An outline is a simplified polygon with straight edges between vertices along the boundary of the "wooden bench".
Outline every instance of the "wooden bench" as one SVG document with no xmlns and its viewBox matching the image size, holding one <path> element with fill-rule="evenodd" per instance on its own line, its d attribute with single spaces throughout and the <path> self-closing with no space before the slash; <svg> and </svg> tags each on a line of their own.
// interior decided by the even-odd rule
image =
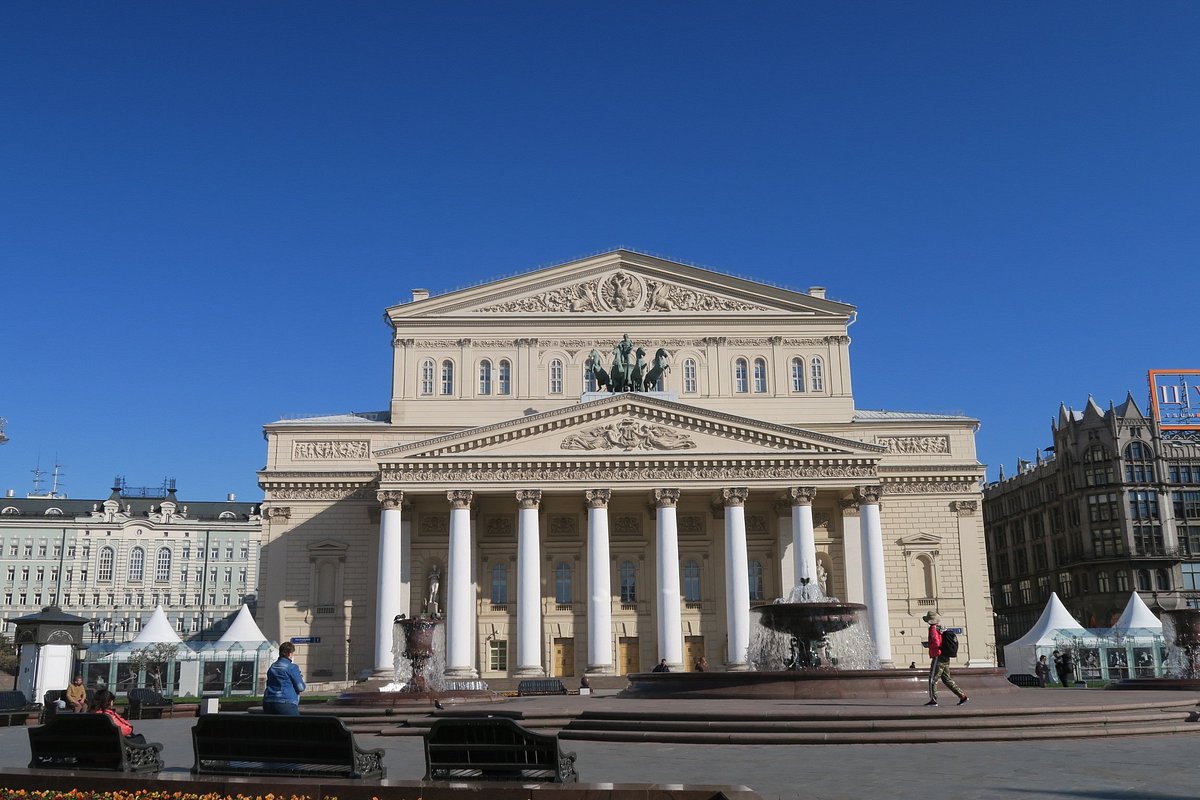
<svg viewBox="0 0 1200 800">
<path fill-rule="evenodd" d="M 30 768 L 115 770 L 127 772 L 157 772 L 165 766 L 161 757 L 162 745 L 157 743 L 141 743 L 127 739 L 105 714 L 57 714 L 46 724 L 28 730 L 31 755 Z"/>
<path fill-rule="evenodd" d="M 382 778 L 386 776 L 382 749 L 367 750 L 359 747 L 352 734 L 338 718 L 330 716 L 300 716 L 252 715 L 226 712 L 201 716 L 192 730 L 195 761 L 191 772 L 196 774 L 322 776 L 348 778 Z"/>
<path fill-rule="evenodd" d="M 36 703 L 30 703 L 27 697 L 20 690 L 0 691 L 0 725 L 10 726 L 15 725 L 25 725 L 30 715 L 36 713 L 40 713 L 42 706 Z"/>
<path fill-rule="evenodd" d="M 551 679 L 530 679 L 522 680 L 518 683 L 517 692 L 518 696 L 547 695 L 567 695 L 568 691 L 560 679 L 555 678 Z"/>
<path fill-rule="evenodd" d="M 574 783 L 579 779 L 574 765 L 577 754 L 561 750 L 556 736 L 535 733 L 523 728 L 511 719 L 502 717 L 449 717 L 436 719 L 424 737 L 426 767 L 425 780 L 510 780 L 567 783 Z"/>
<path fill-rule="evenodd" d="M 148 688 L 134 688 L 129 690 L 127 695 L 128 709 L 128 718 L 136 720 L 145 719 L 161 719 L 163 711 L 168 711 L 173 719 L 173 700 L 166 698 L 156 691 Z"/>
</svg>

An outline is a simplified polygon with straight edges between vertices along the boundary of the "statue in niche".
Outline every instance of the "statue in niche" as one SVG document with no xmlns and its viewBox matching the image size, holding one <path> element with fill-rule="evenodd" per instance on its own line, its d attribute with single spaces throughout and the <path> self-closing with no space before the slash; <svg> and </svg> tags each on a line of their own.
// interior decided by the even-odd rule
<svg viewBox="0 0 1200 800">
<path fill-rule="evenodd" d="M 439 612 L 438 598 L 440 587 L 440 571 L 435 563 L 428 577 L 428 591 L 425 606 L 425 612 L 433 616 L 438 616 Z"/>
<path fill-rule="evenodd" d="M 828 574 L 823 564 L 818 561 L 817 564 L 817 583 L 822 594 L 823 595 L 828 596 Z"/>
</svg>

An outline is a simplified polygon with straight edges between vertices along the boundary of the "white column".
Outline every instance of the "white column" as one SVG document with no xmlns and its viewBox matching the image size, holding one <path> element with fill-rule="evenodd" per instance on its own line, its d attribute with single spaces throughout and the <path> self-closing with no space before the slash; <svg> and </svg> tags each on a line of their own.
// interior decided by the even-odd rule
<svg viewBox="0 0 1200 800">
<path fill-rule="evenodd" d="M 747 659 L 750 625 L 748 563 L 744 507 L 748 494 L 748 488 L 729 488 L 723 490 L 725 527 L 726 606 L 728 639 L 726 660 L 729 670 L 744 670 L 748 668 Z"/>
<path fill-rule="evenodd" d="M 473 655 L 472 595 L 471 534 L 470 508 L 474 493 L 469 490 L 453 490 L 446 493 L 451 506 L 448 561 L 446 581 L 446 676 L 457 678 L 477 678 Z"/>
<path fill-rule="evenodd" d="M 665 659 L 672 668 L 683 669 L 683 660 L 678 535 L 676 507 L 681 491 L 677 489 L 656 489 L 654 493 L 656 502 L 657 618 L 658 648 L 658 659 Z"/>
<path fill-rule="evenodd" d="M 526 489 L 515 492 L 518 503 L 517 626 L 517 661 L 515 675 L 525 677 L 546 675 L 542 663 L 541 581 L 540 574 L 539 507 L 542 491 Z"/>
<path fill-rule="evenodd" d="M 802 585 L 805 580 L 811 586 L 817 586 L 817 569 L 815 539 L 812 505 L 816 492 L 816 487 L 792 487 L 787 491 L 792 507 L 793 555 L 796 586 Z"/>
<path fill-rule="evenodd" d="M 881 486 L 857 487 L 856 492 L 860 503 L 863 559 L 863 576 L 869 625 L 881 666 L 888 667 L 894 666 L 892 662 L 890 627 L 883 545 L 879 508 Z"/>
<path fill-rule="evenodd" d="M 391 676 L 395 672 L 393 651 L 393 627 L 395 617 L 402 612 L 402 513 L 403 491 L 378 491 L 377 497 L 382 506 L 381 513 L 378 551 L 374 671 L 377 676 Z"/>
<path fill-rule="evenodd" d="M 585 493 L 588 510 L 588 588 L 589 592 L 588 613 L 588 660 L 587 673 L 592 674 L 611 674 L 615 673 L 613 661 L 611 611 L 612 599 L 608 520 L 608 505 L 611 495 L 609 489 L 593 489 Z"/>
</svg>

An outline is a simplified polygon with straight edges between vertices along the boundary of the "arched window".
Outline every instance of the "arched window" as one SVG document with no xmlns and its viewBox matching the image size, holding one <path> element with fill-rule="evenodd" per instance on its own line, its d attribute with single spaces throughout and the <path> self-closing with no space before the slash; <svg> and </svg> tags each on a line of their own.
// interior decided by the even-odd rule
<svg viewBox="0 0 1200 800">
<path fill-rule="evenodd" d="M 686 394 L 693 394 L 698 391 L 697 374 L 697 362 L 693 359 L 689 358 L 684 361 L 683 368 L 683 392 Z"/>
<path fill-rule="evenodd" d="M 164 583 L 169 581 L 172 562 L 172 555 L 171 550 L 167 547 L 163 547 L 158 550 L 156 561 L 155 578 L 156 582 Z"/>
<path fill-rule="evenodd" d="M 1130 589 L 1130 584 L 1128 574 L 1125 570 L 1119 570 L 1115 572 L 1116 587 L 1118 592 L 1128 592 Z"/>
<path fill-rule="evenodd" d="M 598 385 L 595 376 L 592 371 L 592 361 L 590 357 L 584 361 L 583 370 L 583 383 L 585 392 L 593 392 L 598 391 Z"/>
<path fill-rule="evenodd" d="M 760 601 L 764 599 L 764 591 L 763 568 L 761 562 L 755 560 L 750 562 L 748 566 L 749 590 L 750 601 Z"/>
<path fill-rule="evenodd" d="M 100 581 L 112 581 L 115 555 L 113 547 L 105 546 L 99 552 L 98 570 L 97 579 Z"/>
<path fill-rule="evenodd" d="M 559 359 L 555 359 L 550 362 L 549 369 L 549 392 L 552 394 L 563 394 L 563 362 Z"/>
<path fill-rule="evenodd" d="M 492 361 L 485 359 L 480 362 L 479 369 L 479 375 L 478 394 L 482 396 L 492 395 Z"/>
<path fill-rule="evenodd" d="M 1102 571 L 1097 574 L 1097 590 L 1101 593 L 1107 593 L 1111 591 L 1111 583 L 1109 574 L 1105 571 Z"/>
<path fill-rule="evenodd" d="M 506 562 L 497 562 L 493 567 L 491 573 L 491 603 L 493 606 L 498 605 L 506 605 L 508 601 L 508 566 Z"/>
<path fill-rule="evenodd" d="M 805 363 L 804 359 L 798 357 L 791 360 L 791 391 L 795 393 L 801 393 L 805 391 Z"/>
<path fill-rule="evenodd" d="M 511 363 L 507 360 L 500 360 L 498 370 L 498 381 L 497 394 L 504 396 L 511 394 Z"/>
<path fill-rule="evenodd" d="M 145 553 L 142 548 L 136 547 L 131 551 L 129 560 L 128 573 L 128 580 L 139 582 L 143 580 L 144 570 Z"/>
<path fill-rule="evenodd" d="M 454 395 L 454 365 L 452 361 L 448 359 L 442 362 L 441 369 L 441 395 Z"/>
<path fill-rule="evenodd" d="M 555 589 L 556 603 L 560 605 L 566 605 L 571 603 L 573 599 L 572 584 L 572 570 L 569 564 L 565 562 L 560 562 L 555 569 Z"/>
<path fill-rule="evenodd" d="M 811 363 L 811 391 L 816 392 L 824 392 L 824 369 L 822 359 L 818 356 L 813 356 Z"/>
<path fill-rule="evenodd" d="M 432 395 L 434 391 L 434 373 L 435 367 L 433 359 L 426 359 L 422 362 L 421 371 L 420 394 L 425 395 Z"/>
<path fill-rule="evenodd" d="M 1151 591 L 1152 589 L 1150 571 L 1144 569 L 1136 570 L 1137 585 L 1138 591 Z"/>
<path fill-rule="evenodd" d="M 1171 583 L 1168 571 L 1162 568 L 1155 570 L 1155 579 L 1156 589 L 1162 591 L 1169 591 L 1171 588 Z"/>
<path fill-rule="evenodd" d="M 746 359 L 742 358 L 738 358 L 735 362 L 734 369 L 734 391 L 738 393 L 745 393 L 749 391 L 749 385 L 748 363 Z"/>
<path fill-rule="evenodd" d="M 1126 482 L 1147 483 L 1154 482 L 1154 468 L 1150 448 L 1142 442 L 1132 442 L 1125 449 L 1124 454 Z"/>
<path fill-rule="evenodd" d="M 701 602 L 700 566 L 694 561 L 690 560 L 684 564 L 683 575 L 683 588 L 684 600 L 687 602 Z"/>
<path fill-rule="evenodd" d="M 621 562 L 619 569 L 620 593 L 620 602 L 625 603 L 636 603 L 637 599 L 636 574 L 636 569 L 633 563 L 629 561 Z"/>
<path fill-rule="evenodd" d="M 767 390 L 767 367 L 765 359 L 757 358 L 754 362 L 754 392 L 759 393 L 765 393 Z"/>
</svg>

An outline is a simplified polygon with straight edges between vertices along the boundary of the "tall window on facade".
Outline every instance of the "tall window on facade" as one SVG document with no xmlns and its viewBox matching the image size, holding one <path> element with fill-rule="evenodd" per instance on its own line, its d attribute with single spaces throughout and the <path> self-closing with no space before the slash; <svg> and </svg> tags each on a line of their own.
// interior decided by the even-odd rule
<svg viewBox="0 0 1200 800">
<path fill-rule="evenodd" d="M 585 360 L 583 367 L 583 383 L 585 392 L 596 392 L 599 388 L 592 370 L 592 361 L 590 357 Z"/>
<path fill-rule="evenodd" d="M 738 393 L 747 393 L 749 390 L 749 368 L 748 363 L 745 358 L 740 358 L 735 361 L 734 370 L 734 390 Z"/>
<path fill-rule="evenodd" d="M 700 566 L 694 561 L 689 560 L 685 563 L 683 571 L 683 593 L 685 602 L 695 603 L 699 603 L 701 599 Z"/>
<path fill-rule="evenodd" d="M 824 392 L 824 368 L 822 359 L 818 356 L 813 356 L 811 363 L 811 391 L 816 392 Z"/>
<path fill-rule="evenodd" d="M 143 549 L 139 547 L 133 549 L 130 554 L 128 570 L 128 579 L 131 581 L 143 581 L 145 554 Z"/>
<path fill-rule="evenodd" d="M 552 394 L 563 394 L 563 363 L 560 359 L 555 359 L 550 362 L 549 369 L 549 392 Z"/>
<path fill-rule="evenodd" d="M 454 395 L 454 365 L 452 361 L 447 359 L 442 362 L 441 369 L 441 395 Z"/>
<path fill-rule="evenodd" d="M 754 362 L 754 370 L 753 374 L 754 382 L 754 392 L 759 393 L 765 393 L 767 390 L 767 367 L 765 359 L 757 358 Z"/>
<path fill-rule="evenodd" d="M 805 361 L 798 357 L 791 360 L 791 391 L 795 393 L 801 393 L 805 391 Z"/>
<path fill-rule="evenodd" d="M 434 373 L 435 367 L 433 359 L 425 359 L 421 364 L 420 395 L 432 395 L 434 391 Z"/>
<path fill-rule="evenodd" d="M 1107 593 L 1111 591 L 1111 584 L 1110 577 L 1107 571 L 1102 571 L 1097 574 L 1097 590 L 1101 593 Z"/>
<path fill-rule="evenodd" d="M 489 670 L 496 672 L 505 672 L 508 668 L 508 644 L 507 640 L 491 640 L 489 643 Z"/>
<path fill-rule="evenodd" d="M 511 365 L 509 361 L 505 360 L 500 360 L 498 368 L 498 389 L 497 394 L 506 396 L 511 394 Z"/>
<path fill-rule="evenodd" d="M 1168 571 L 1162 568 L 1155 570 L 1155 585 L 1157 590 L 1162 591 L 1169 591 L 1171 588 L 1171 583 Z"/>
<path fill-rule="evenodd" d="M 1129 493 L 1130 515 L 1133 520 L 1155 520 L 1159 519 L 1157 493 L 1153 491 L 1135 491 Z"/>
<path fill-rule="evenodd" d="M 694 394 L 698 391 L 697 372 L 697 362 L 693 359 L 689 358 L 684 361 L 683 368 L 683 392 L 686 394 Z"/>
<path fill-rule="evenodd" d="M 559 605 L 569 605 L 572 601 L 572 570 L 569 564 L 565 562 L 560 562 L 555 570 L 555 589 L 556 603 Z"/>
<path fill-rule="evenodd" d="M 636 569 L 633 563 L 629 561 L 624 561 L 619 568 L 620 603 L 636 603 L 637 599 L 636 574 Z"/>
<path fill-rule="evenodd" d="M 492 364 L 490 360 L 485 359 L 480 362 L 479 369 L 479 375 L 478 394 L 482 396 L 492 395 Z"/>
<path fill-rule="evenodd" d="M 171 551 L 168 547 L 163 547 L 158 550 L 156 561 L 155 576 L 156 582 L 165 583 L 169 581 L 172 560 L 171 555 Z"/>
<path fill-rule="evenodd" d="M 508 567 L 506 563 L 502 562 L 498 562 L 493 567 L 491 573 L 491 604 L 494 606 L 506 605 L 508 602 Z"/>
<path fill-rule="evenodd" d="M 760 561 L 751 561 L 748 566 L 749 589 L 750 601 L 759 601 L 764 600 L 763 567 Z"/>
<path fill-rule="evenodd" d="M 1152 589 L 1150 574 L 1149 570 L 1142 569 L 1136 571 L 1137 583 L 1139 591 L 1151 591 Z"/>
<path fill-rule="evenodd" d="M 113 577 L 113 569 L 115 553 L 112 547 L 104 546 L 99 552 L 99 557 L 97 577 L 98 581 L 112 581 Z"/>
<path fill-rule="evenodd" d="M 1183 583 L 1181 588 L 1187 591 L 1200 591 L 1200 564 L 1194 563 L 1181 563 Z"/>
<path fill-rule="evenodd" d="M 1132 442 L 1126 448 L 1124 454 L 1126 481 L 1134 483 L 1154 483 L 1154 470 L 1151 450 L 1147 445 L 1141 442 Z"/>
</svg>

